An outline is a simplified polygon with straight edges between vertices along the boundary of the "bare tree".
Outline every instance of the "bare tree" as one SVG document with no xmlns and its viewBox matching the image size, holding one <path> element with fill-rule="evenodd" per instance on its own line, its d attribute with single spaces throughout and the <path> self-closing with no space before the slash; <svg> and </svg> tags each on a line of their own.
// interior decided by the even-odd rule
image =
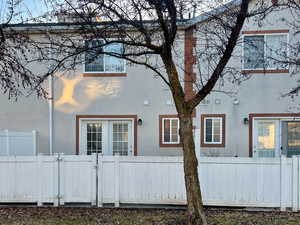
<svg viewBox="0 0 300 225">
<path fill-rule="evenodd" d="M 197 105 L 215 88 L 216 84 L 227 76 L 232 80 L 240 82 L 242 78 L 236 72 L 234 68 L 227 67 L 229 61 L 234 54 L 234 50 L 239 41 L 240 33 L 246 19 L 251 17 L 261 19 L 277 7 L 268 1 L 256 1 L 250 12 L 249 7 L 250 0 L 233 1 L 228 3 L 219 3 L 222 1 L 182 0 L 131 0 L 127 1 L 117 0 L 65 0 L 56 2 L 48 0 L 54 6 L 53 10 L 68 32 L 61 32 L 58 27 L 51 24 L 36 25 L 33 30 L 25 32 L 20 29 L 22 25 L 10 25 L 2 24 L 0 28 L 2 40 L 0 50 L 1 54 L 0 58 L 1 86 L 15 96 L 19 94 L 19 84 L 43 94 L 42 84 L 45 79 L 56 72 L 74 70 L 85 60 L 81 54 L 85 52 L 90 52 L 92 56 L 86 60 L 94 61 L 99 54 L 103 54 L 126 60 L 130 63 L 144 66 L 155 73 L 169 88 L 172 94 L 179 117 L 180 123 L 180 137 L 183 149 L 185 182 L 187 197 L 187 203 L 188 225 L 194 225 L 207 224 L 201 194 L 198 172 L 198 164 L 193 136 L 193 112 Z M 210 61 L 209 68 L 203 72 L 203 68 L 199 68 L 199 73 L 196 78 L 192 73 L 185 77 L 181 77 L 180 72 L 185 68 L 176 61 L 177 47 L 177 41 L 182 31 L 187 32 L 197 32 L 206 36 L 210 44 L 204 48 L 208 51 L 198 51 L 197 57 Z M 35 75 L 31 65 L 38 62 L 52 65 L 45 72 Z M 196 87 L 196 92 L 192 95 L 186 92 L 182 84 L 191 83 Z M 201 21 L 187 19 L 194 14 L 202 14 Z M 123 47 L 116 51 L 106 47 L 115 44 L 122 44 Z M 37 39 L 30 36 L 31 32 L 38 32 L 43 35 Z M 196 25 L 202 21 L 206 21 L 200 26 Z M 12 50 L 8 45 L 13 45 Z"/>
<path fill-rule="evenodd" d="M 0 87 L 6 94 L 7 92 L 9 98 L 15 98 L 23 93 L 33 89 L 40 95 L 44 95 L 45 93 L 40 85 L 42 79 L 33 71 L 28 68 L 28 59 L 32 52 L 32 46 L 36 44 L 31 39 L 29 35 L 23 32 L 20 32 L 14 28 L 12 24 L 17 22 L 22 23 L 27 22 L 31 16 L 23 17 L 21 12 L 18 9 L 22 3 L 22 0 L 6 0 L 1 3 L 0 8 L 0 82 Z"/>
</svg>

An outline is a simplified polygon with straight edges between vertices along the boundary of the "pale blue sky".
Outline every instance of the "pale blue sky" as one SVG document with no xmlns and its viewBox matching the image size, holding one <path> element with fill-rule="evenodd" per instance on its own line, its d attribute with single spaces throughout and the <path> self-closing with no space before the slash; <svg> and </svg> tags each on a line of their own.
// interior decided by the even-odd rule
<svg viewBox="0 0 300 225">
<path fill-rule="evenodd" d="M 32 17 L 36 17 L 43 14 L 43 13 L 47 11 L 47 5 L 46 5 L 44 0 L 22 0 L 20 4 L 18 6 L 16 10 L 22 14 L 23 19 L 26 19 Z M 0 0 L 0 20 L 4 21 L 5 19 L 5 15 L 8 9 L 8 0 Z"/>
</svg>

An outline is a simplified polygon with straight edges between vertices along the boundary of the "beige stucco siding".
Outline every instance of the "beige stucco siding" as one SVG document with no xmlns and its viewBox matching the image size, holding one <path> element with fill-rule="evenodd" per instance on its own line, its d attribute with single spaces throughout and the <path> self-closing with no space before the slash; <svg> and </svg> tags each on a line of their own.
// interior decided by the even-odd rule
<svg viewBox="0 0 300 225">
<path fill-rule="evenodd" d="M 244 118 L 248 118 L 250 113 L 278 113 L 299 112 L 298 107 L 299 101 L 296 97 L 294 100 L 289 97 L 282 98 L 282 94 L 286 93 L 292 89 L 297 83 L 297 76 L 292 76 L 293 69 L 291 66 L 289 73 L 254 73 L 242 75 L 244 81 L 240 85 L 232 84 L 225 79 L 222 87 L 219 82 L 215 90 L 232 91 L 231 96 L 224 93 L 213 93 L 206 98 L 211 102 L 206 105 L 199 105 L 197 108 L 197 117 L 196 126 L 199 130 L 201 126 L 200 121 L 201 114 L 226 114 L 226 141 L 225 148 L 203 147 L 197 146 L 202 155 L 211 156 L 230 156 L 249 157 L 249 124 L 244 124 Z M 271 30 L 284 30 L 289 29 L 289 41 L 291 44 L 300 39 L 299 36 L 294 36 L 292 28 L 288 27 L 286 23 L 282 19 L 283 17 L 288 20 L 292 20 L 292 16 L 290 10 L 285 10 L 278 12 L 273 12 L 267 16 L 265 20 L 260 27 L 253 19 L 247 21 L 242 31 Z M 234 52 L 233 57 L 227 66 L 233 67 L 240 71 L 242 70 L 242 40 L 243 36 L 241 33 L 239 43 Z M 198 32 L 197 41 L 198 46 L 203 47 L 205 37 Z M 201 67 L 203 72 L 207 74 L 207 61 L 201 61 Z M 238 100 L 240 104 L 234 105 L 234 99 Z M 220 104 L 216 104 L 216 100 L 220 102 Z M 197 26 L 200 30 L 202 25 Z M 200 135 L 196 138 L 200 139 Z"/>
</svg>

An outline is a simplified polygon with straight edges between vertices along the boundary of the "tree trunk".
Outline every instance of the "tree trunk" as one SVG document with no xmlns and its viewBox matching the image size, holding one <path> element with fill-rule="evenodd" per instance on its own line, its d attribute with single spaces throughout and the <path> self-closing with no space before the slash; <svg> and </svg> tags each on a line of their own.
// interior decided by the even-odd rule
<svg viewBox="0 0 300 225">
<path fill-rule="evenodd" d="M 200 188 L 200 184 L 198 174 L 198 162 L 195 151 L 195 145 L 193 135 L 193 122 L 192 113 L 185 113 L 179 115 L 180 119 L 180 135 L 181 141 L 183 145 L 184 167 L 185 181 L 187 200 L 187 207 L 188 225 L 208 225 L 206 218 L 203 206 L 202 197 Z"/>
</svg>

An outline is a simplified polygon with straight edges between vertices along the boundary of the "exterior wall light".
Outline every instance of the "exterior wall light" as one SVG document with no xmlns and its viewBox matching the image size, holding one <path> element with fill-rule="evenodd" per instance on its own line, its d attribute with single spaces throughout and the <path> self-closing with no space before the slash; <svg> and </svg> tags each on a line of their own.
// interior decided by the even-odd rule
<svg viewBox="0 0 300 225">
<path fill-rule="evenodd" d="M 246 116 L 243 120 L 244 124 L 247 125 L 249 124 L 249 120 Z"/>
<path fill-rule="evenodd" d="M 141 118 L 139 119 L 138 119 L 137 123 L 140 127 L 143 123 L 143 122 Z"/>
</svg>

